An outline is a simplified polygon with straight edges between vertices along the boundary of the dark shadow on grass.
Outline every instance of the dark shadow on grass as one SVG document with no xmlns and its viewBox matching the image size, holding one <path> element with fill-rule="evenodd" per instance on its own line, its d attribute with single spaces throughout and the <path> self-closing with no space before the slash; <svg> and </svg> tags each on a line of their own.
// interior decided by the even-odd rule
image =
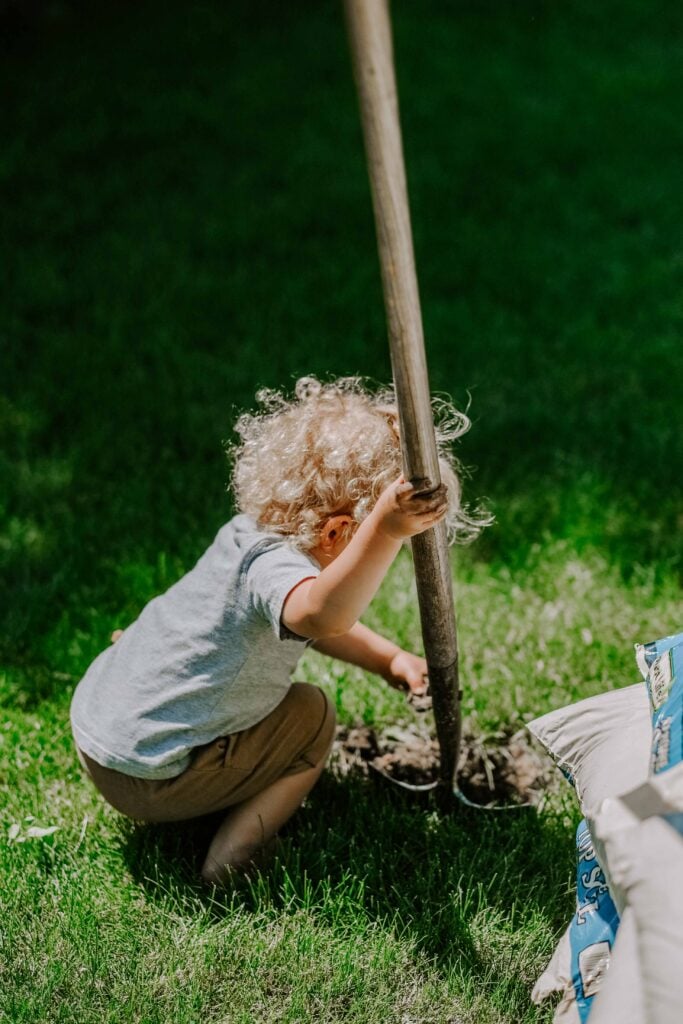
<svg viewBox="0 0 683 1024">
<path fill-rule="evenodd" d="M 218 920 L 238 908 L 256 913 L 266 910 L 287 914 L 304 906 L 332 927 L 340 925 L 339 905 L 347 891 L 354 913 L 407 930 L 431 959 L 446 971 L 456 965 L 477 980 L 490 976 L 470 927 L 474 916 L 496 912 L 511 924 L 533 917 L 544 918 L 558 934 L 572 911 L 571 885 L 573 849 L 571 823 L 528 809 L 501 814 L 456 807 L 450 814 L 439 811 L 433 799 L 384 788 L 386 784 L 354 778 L 339 780 L 327 772 L 310 798 L 285 830 L 283 847 L 271 867 L 221 893 L 210 894 L 198 880 L 199 867 L 221 814 L 174 825 L 123 824 L 120 843 L 127 866 L 150 900 L 166 899 L 169 891 L 189 897 L 191 908 L 198 900 Z M 528 983 L 521 979 L 513 981 L 519 999 L 528 999 Z"/>
</svg>

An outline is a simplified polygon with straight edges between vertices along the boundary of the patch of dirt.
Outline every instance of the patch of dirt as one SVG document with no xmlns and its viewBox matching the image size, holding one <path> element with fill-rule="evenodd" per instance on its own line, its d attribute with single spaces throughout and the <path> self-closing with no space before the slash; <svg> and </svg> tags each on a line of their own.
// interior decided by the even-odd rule
<svg viewBox="0 0 683 1024">
<path fill-rule="evenodd" d="M 556 784 L 556 772 L 551 761 L 536 749 L 525 730 L 502 732 L 484 737 L 475 735 L 465 722 L 463 728 L 458 783 L 463 794 L 475 804 L 538 804 L 544 792 Z M 330 767 L 340 776 L 358 773 L 368 777 L 377 769 L 394 780 L 416 786 L 432 783 L 438 778 L 439 748 L 434 734 L 419 721 L 390 726 L 379 730 L 366 726 L 338 727 Z"/>
</svg>

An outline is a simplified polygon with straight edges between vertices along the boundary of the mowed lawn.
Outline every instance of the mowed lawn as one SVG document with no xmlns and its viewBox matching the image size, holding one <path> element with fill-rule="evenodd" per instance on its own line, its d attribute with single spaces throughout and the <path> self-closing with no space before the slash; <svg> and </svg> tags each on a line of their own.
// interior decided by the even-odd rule
<svg viewBox="0 0 683 1024">
<path fill-rule="evenodd" d="M 197 884 L 195 871 L 212 825 L 136 826 L 107 807 L 84 778 L 72 747 L 67 711 L 75 684 L 111 634 L 192 566 L 231 511 L 224 443 L 259 386 L 289 386 L 299 374 L 390 376 L 372 217 L 341 5 L 333 1 L 152 3 L 2 5 L 0 401 L 0 699 L 0 1021 L 15 1024 L 310 1024 L 318 1022 L 421 1024 L 548 1022 L 553 1014 L 530 1006 L 529 992 L 573 910 L 573 831 L 579 816 L 568 786 L 541 811 L 442 813 L 377 786 L 326 776 L 285 834 L 282 854 L 272 870 L 212 901 Z M 681 629 L 683 220 L 682 151 L 683 16 L 676 0 L 587 3 L 396 0 L 393 10 L 406 155 L 432 386 L 469 409 L 474 427 L 460 445 L 467 499 L 487 502 L 497 521 L 472 547 L 453 550 L 466 716 L 487 737 L 573 700 L 637 680 L 632 644 Z M 300 665 L 300 678 L 318 681 L 335 697 L 341 722 L 408 722 L 411 712 L 381 681 L 313 654 Z M 402 553 L 365 620 L 412 649 L 421 645 L 410 557 Z"/>
</svg>

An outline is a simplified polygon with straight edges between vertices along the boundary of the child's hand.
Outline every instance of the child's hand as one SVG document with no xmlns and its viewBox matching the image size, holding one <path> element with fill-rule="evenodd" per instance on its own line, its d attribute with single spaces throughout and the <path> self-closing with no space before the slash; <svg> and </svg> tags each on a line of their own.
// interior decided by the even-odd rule
<svg viewBox="0 0 683 1024">
<path fill-rule="evenodd" d="M 417 495 L 411 483 L 400 477 L 381 494 L 371 515 L 375 517 L 378 529 L 392 539 L 401 540 L 417 535 L 436 525 L 445 516 L 447 509 L 447 488 L 442 484 L 433 492 L 425 496 Z"/>
<path fill-rule="evenodd" d="M 411 695 L 424 695 L 427 691 L 428 684 L 427 675 L 427 663 L 425 659 L 400 649 L 391 660 L 388 670 L 384 675 L 385 680 L 394 688 L 404 691 L 409 691 Z"/>
</svg>

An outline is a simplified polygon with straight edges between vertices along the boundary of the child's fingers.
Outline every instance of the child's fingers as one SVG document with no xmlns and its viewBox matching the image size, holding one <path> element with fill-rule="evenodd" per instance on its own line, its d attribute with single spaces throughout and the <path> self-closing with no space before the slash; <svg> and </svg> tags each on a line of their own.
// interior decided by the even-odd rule
<svg viewBox="0 0 683 1024">
<path fill-rule="evenodd" d="M 406 481 L 402 475 L 395 484 L 395 492 L 396 500 L 400 503 L 407 498 L 409 498 L 414 492 L 414 488 L 410 481 Z"/>
<path fill-rule="evenodd" d="M 435 508 L 422 512 L 412 514 L 410 518 L 414 518 L 420 522 L 425 522 L 435 520 L 437 521 L 447 513 L 448 509 L 448 504 L 441 504 Z"/>
<path fill-rule="evenodd" d="M 423 673 L 416 669 L 416 670 L 406 675 L 411 694 L 422 695 L 426 693 L 427 689 L 427 677 Z"/>
<path fill-rule="evenodd" d="M 448 510 L 446 505 L 435 513 L 415 517 L 416 523 L 419 527 L 417 532 L 421 533 L 437 525 L 444 519 Z"/>
<path fill-rule="evenodd" d="M 413 692 L 409 694 L 407 698 L 408 702 L 414 711 L 418 713 L 423 713 L 432 710 L 432 696 L 427 692 L 421 695 L 419 695 Z"/>
<path fill-rule="evenodd" d="M 425 495 L 415 493 L 413 489 L 409 492 L 402 488 L 397 489 L 397 500 L 401 510 L 413 514 L 423 514 L 435 510 L 447 502 L 447 488 L 442 483 L 436 490 Z"/>
</svg>

